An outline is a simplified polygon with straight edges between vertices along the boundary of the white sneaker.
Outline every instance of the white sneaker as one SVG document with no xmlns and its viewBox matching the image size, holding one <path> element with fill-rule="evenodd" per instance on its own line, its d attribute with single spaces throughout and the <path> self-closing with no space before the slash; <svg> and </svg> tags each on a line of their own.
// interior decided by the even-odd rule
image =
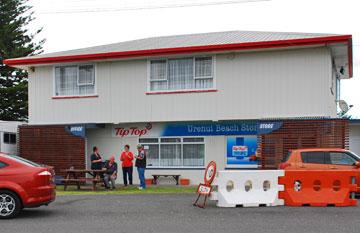
<svg viewBox="0 0 360 233">
<path fill-rule="evenodd" d="M 139 190 L 143 190 L 143 187 L 138 187 Z"/>
</svg>

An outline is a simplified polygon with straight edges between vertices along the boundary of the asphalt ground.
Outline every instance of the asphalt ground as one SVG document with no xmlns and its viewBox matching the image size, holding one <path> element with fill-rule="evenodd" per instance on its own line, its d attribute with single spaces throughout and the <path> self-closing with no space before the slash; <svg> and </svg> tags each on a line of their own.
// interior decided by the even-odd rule
<svg viewBox="0 0 360 233">
<path fill-rule="evenodd" d="M 194 232 L 198 233 L 213 232 L 222 232 L 226 233 L 235 232 L 268 233 L 266 232 L 277 233 L 313 233 L 351 232 L 360 233 L 360 207 L 281 207 L 235 208 L 217 208 L 212 200 L 205 210 L 192 206 L 196 194 L 137 194 L 135 195 L 110 195 L 88 196 L 62 196 L 49 206 L 35 209 L 26 209 L 16 219 L 8 220 L 0 220 L 0 233 L 89 233 L 112 233 L 110 232 L 123 233 L 159 232 L 164 233 L 183 233 Z"/>
</svg>

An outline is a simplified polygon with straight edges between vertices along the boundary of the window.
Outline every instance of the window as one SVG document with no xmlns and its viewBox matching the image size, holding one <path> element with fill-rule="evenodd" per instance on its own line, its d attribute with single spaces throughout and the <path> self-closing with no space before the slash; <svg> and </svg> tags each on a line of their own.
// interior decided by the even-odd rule
<svg viewBox="0 0 360 233">
<path fill-rule="evenodd" d="M 0 169 L 7 166 L 8 165 L 0 161 Z"/>
<path fill-rule="evenodd" d="M 321 152 L 303 152 L 302 151 L 301 156 L 303 163 L 310 163 L 321 164 L 325 164 L 329 163 L 326 161 L 328 160 L 326 155 L 329 153 Z"/>
<path fill-rule="evenodd" d="M 204 138 L 140 138 L 138 142 L 145 146 L 144 147 L 147 152 L 147 162 L 149 167 L 185 167 L 204 166 L 205 151 L 205 147 Z"/>
<path fill-rule="evenodd" d="M 16 133 L 10 133 L 4 132 L 3 137 L 3 142 L 6 144 L 16 144 Z"/>
<path fill-rule="evenodd" d="M 206 89 L 209 89 L 214 87 L 213 81 L 214 77 L 213 72 L 213 57 L 196 57 L 194 58 L 166 59 L 158 60 L 154 60 L 150 61 L 150 82 L 149 87 L 150 91 L 178 90 Z"/>
<path fill-rule="evenodd" d="M 330 152 L 330 163 L 336 165 L 349 165 L 351 166 L 355 164 L 356 160 L 349 155 L 345 153 L 339 152 Z"/>
<path fill-rule="evenodd" d="M 95 94 L 95 76 L 94 65 L 88 65 L 61 66 L 55 67 L 55 96 L 78 96 L 85 95 L 83 96 Z"/>
<path fill-rule="evenodd" d="M 283 158 L 282 161 L 283 163 L 288 161 L 292 153 L 290 150 Z"/>
</svg>

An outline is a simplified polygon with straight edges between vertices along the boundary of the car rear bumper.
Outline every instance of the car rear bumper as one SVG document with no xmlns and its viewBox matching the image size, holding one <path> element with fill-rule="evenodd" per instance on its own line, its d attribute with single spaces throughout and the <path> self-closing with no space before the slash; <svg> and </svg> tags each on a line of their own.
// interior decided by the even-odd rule
<svg viewBox="0 0 360 233">
<path fill-rule="evenodd" d="M 54 201 L 56 197 L 55 186 L 56 185 L 50 185 L 48 186 L 44 186 L 36 188 L 34 194 L 25 201 L 24 202 L 24 207 L 27 208 L 37 207 L 50 204 L 50 203 Z"/>
</svg>

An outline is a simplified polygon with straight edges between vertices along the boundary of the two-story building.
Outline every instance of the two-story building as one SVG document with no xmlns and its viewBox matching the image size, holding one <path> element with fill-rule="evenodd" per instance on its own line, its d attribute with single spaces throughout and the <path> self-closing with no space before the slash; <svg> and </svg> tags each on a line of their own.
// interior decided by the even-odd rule
<svg viewBox="0 0 360 233">
<path fill-rule="evenodd" d="M 215 160 L 220 169 L 262 168 L 274 168 L 288 150 L 293 148 L 322 146 L 348 147 L 348 122 L 337 118 L 337 102 L 339 98 L 340 79 L 352 78 L 352 35 L 273 32 L 232 31 L 210 33 L 148 38 L 80 49 L 6 60 L 5 64 L 28 70 L 29 74 L 29 125 L 20 128 L 20 155 L 54 166 L 61 174 L 61 169 L 71 167 L 89 167 L 89 157 L 93 146 L 98 146 L 104 158 L 114 155 L 118 157 L 124 145 L 129 144 L 134 152 L 138 143 L 143 144 L 148 153 L 148 176 L 155 173 L 178 174 L 196 184 L 203 179 L 203 169 L 209 161 Z"/>
</svg>

